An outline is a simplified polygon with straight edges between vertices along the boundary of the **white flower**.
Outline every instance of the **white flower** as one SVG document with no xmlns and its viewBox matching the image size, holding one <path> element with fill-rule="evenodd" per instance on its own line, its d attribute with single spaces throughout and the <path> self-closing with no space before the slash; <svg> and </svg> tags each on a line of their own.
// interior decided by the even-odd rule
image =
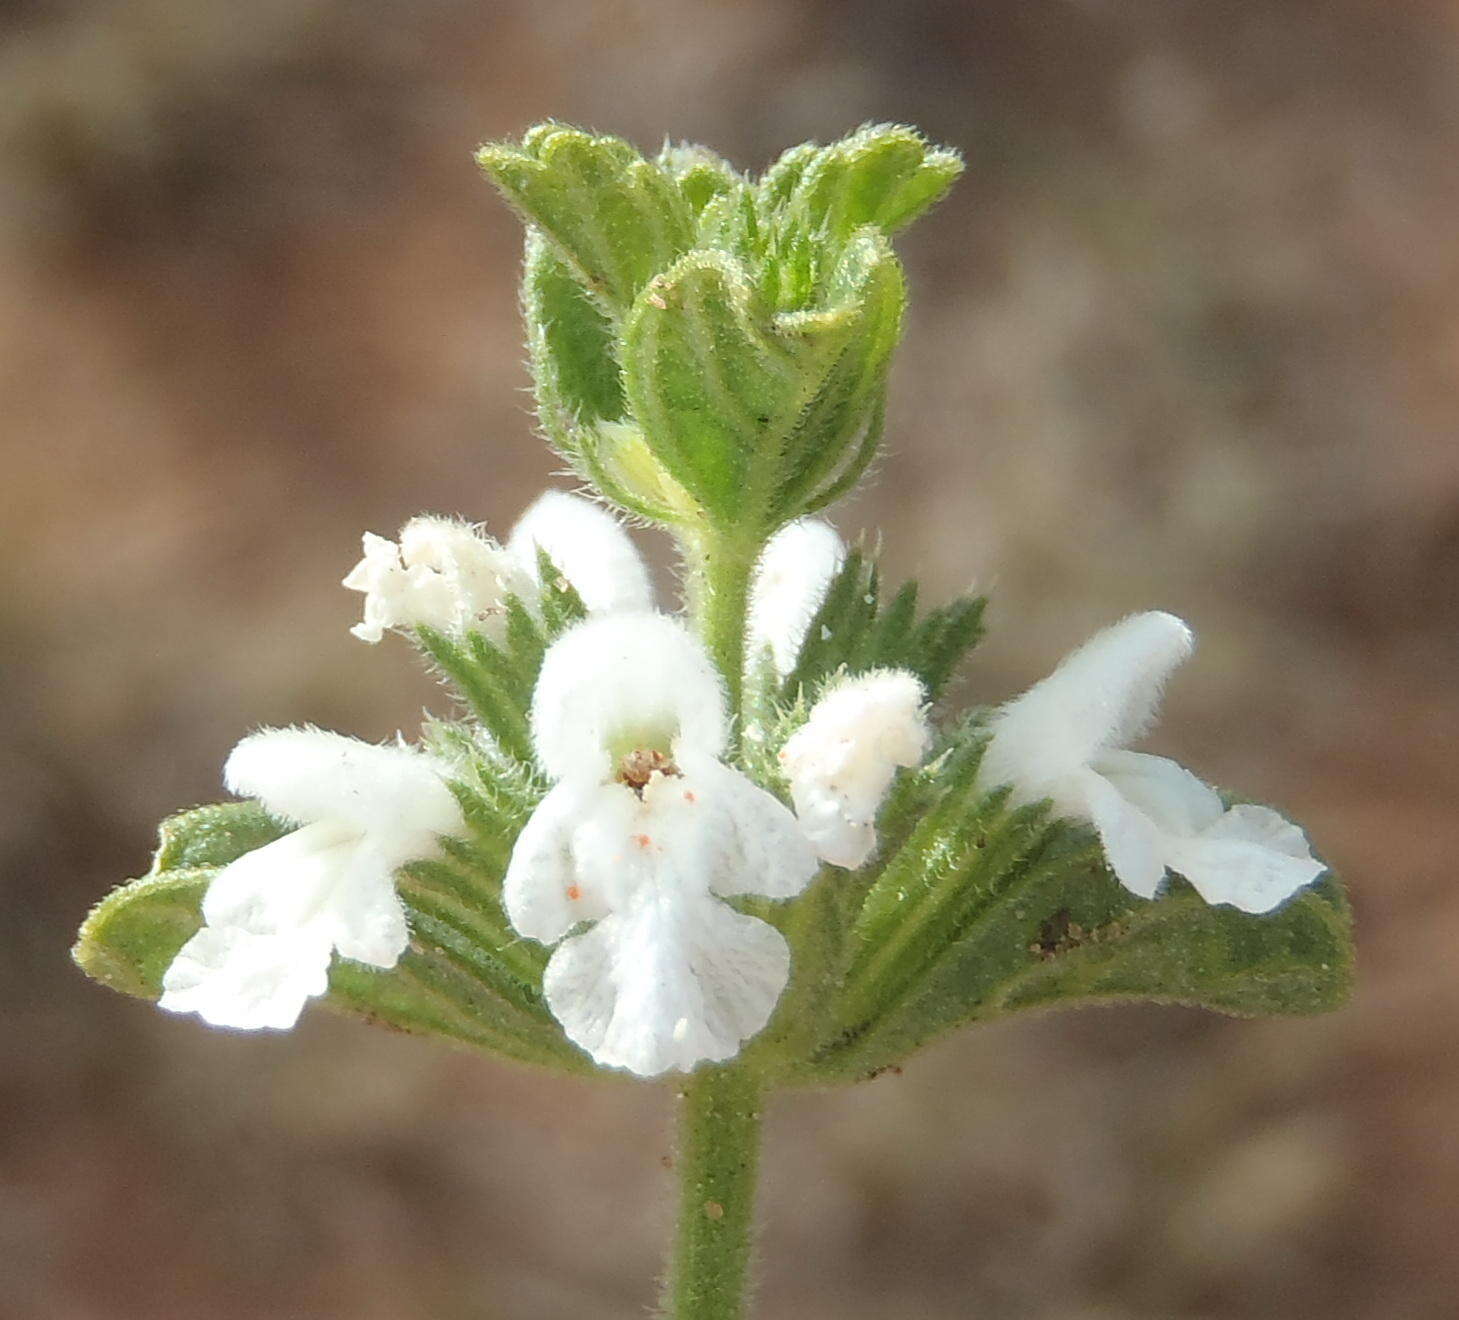
<svg viewBox="0 0 1459 1320">
<path fill-rule="evenodd" d="M 504 603 L 508 595 L 534 595 L 532 582 L 514 556 L 467 524 L 445 518 L 423 515 L 410 520 L 401 531 L 399 545 L 369 532 L 363 536 L 364 556 L 342 582 L 347 588 L 364 593 L 363 620 L 350 631 L 365 642 L 378 643 L 389 628 L 426 626 L 442 631 L 478 630 L 496 639 L 505 631 Z"/>
<path fill-rule="evenodd" d="M 780 754 L 801 828 L 824 860 L 851 870 L 863 865 L 876 845 L 875 817 L 898 766 L 916 766 L 926 754 L 930 737 L 923 706 L 926 696 L 919 680 L 908 671 L 874 671 L 836 684 L 816 702 L 805 725 L 789 738 Z"/>
<path fill-rule="evenodd" d="M 409 940 L 405 914 L 395 888 L 394 871 L 405 862 L 435 853 L 439 835 L 460 831 L 461 815 L 437 761 L 405 745 L 377 746 L 315 728 L 265 730 L 240 741 L 225 765 L 225 782 L 232 793 L 256 798 L 274 815 L 300 823 L 300 828 L 229 863 L 212 880 L 202 903 L 205 926 L 183 946 L 164 975 L 161 1008 L 196 1013 L 214 1026 L 291 1028 L 308 999 L 325 993 L 331 953 L 383 968 L 394 967 Z"/>
<path fill-rule="evenodd" d="M 350 630 L 362 640 L 376 644 L 387 629 L 423 626 L 456 633 L 471 629 L 499 641 L 506 628 L 505 603 L 510 595 L 532 604 L 539 594 L 537 551 L 542 548 L 579 592 L 586 606 L 593 611 L 648 607 L 651 598 L 646 569 L 624 530 L 607 512 L 587 500 L 557 492 L 547 492 L 526 512 L 504 547 L 468 523 L 426 514 L 410 520 L 401 531 L 399 544 L 367 532 L 363 534 L 363 557 L 342 582 L 346 588 L 364 593 L 363 620 Z"/>
<path fill-rule="evenodd" d="M 538 759 L 554 784 L 517 840 L 503 886 L 507 916 L 523 935 L 557 947 L 543 977 L 547 1003 L 570 1037 L 601 1064 L 649 1076 L 728 1058 L 765 1025 L 789 977 L 789 947 L 773 926 L 731 910 L 721 899 L 745 893 L 785 899 L 799 893 L 816 873 L 817 861 L 785 806 L 718 759 L 726 744 L 726 714 L 720 680 L 704 649 L 676 621 L 642 612 L 592 618 L 567 632 L 548 650 L 534 697 L 532 724 Z"/>
<path fill-rule="evenodd" d="M 981 787 L 1012 784 L 1015 802 L 1025 803 L 1049 798 L 1060 813 L 1089 821 L 1098 829 L 1110 867 L 1129 890 L 1142 897 L 1153 898 L 1168 868 L 1182 874 L 1209 903 L 1227 903 L 1254 914 L 1269 911 L 1323 873 L 1301 830 L 1269 808 L 1243 805 L 1226 809 L 1216 791 L 1171 760 L 1120 749 L 1140 737 L 1153 719 L 1165 679 L 1193 650 L 1193 636 L 1183 621 L 1163 612 L 1134 615 L 1098 634 L 1066 658 L 1051 675 L 994 714 L 992 737 L 979 771 Z"/>
<path fill-rule="evenodd" d="M 767 543 L 756 565 L 749 610 L 749 655 L 753 663 L 768 647 L 776 673 L 783 678 L 794 669 L 809 625 L 824 601 L 831 584 L 845 561 L 845 547 L 833 527 L 822 521 L 804 517 L 785 526 Z"/>
</svg>

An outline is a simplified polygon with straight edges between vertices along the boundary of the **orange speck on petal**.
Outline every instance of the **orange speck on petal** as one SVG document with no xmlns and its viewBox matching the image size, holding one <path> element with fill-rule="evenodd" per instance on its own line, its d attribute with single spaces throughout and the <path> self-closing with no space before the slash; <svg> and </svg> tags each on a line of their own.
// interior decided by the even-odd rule
<svg viewBox="0 0 1459 1320">
<path fill-rule="evenodd" d="M 574 884 L 568 887 L 566 891 L 566 895 L 569 900 L 576 901 L 581 898 L 581 890 L 579 886 Z"/>
<path fill-rule="evenodd" d="M 650 837 L 646 834 L 637 834 L 632 837 L 634 842 L 641 848 L 646 848 L 650 846 L 652 841 Z"/>
<path fill-rule="evenodd" d="M 686 790 L 683 795 L 685 801 L 692 803 L 697 802 L 697 795 L 692 791 Z"/>
</svg>

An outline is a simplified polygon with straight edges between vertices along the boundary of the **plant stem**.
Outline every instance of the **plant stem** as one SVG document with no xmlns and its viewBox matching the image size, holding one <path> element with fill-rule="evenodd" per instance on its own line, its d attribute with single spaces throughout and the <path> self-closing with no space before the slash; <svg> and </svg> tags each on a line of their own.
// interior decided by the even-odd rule
<svg viewBox="0 0 1459 1320">
<path fill-rule="evenodd" d="M 688 1079 L 679 1099 L 677 1165 L 680 1191 L 677 1233 L 664 1300 L 664 1315 L 671 1320 L 743 1320 L 747 1289 L 747 1274 L 751 1250 L 761 1117 L 759 1080 L 747 1069 L 733 1065 L 705 1067 Z"/>
<path fill-rule="evenodd" d="M 677 1130 L 678 1220 L 663 1302 L 668 1320 L 742 1320 L 745 1313 L 760 1138 L 760 1082 L 752 1069 L 733 1064 L 704 1066 L 687 1078 L 678 1099 Z M 741 711 L 750 577 L 761 543 L 708 531 L 682 543 L 689 571 L 690 606 L 699 634 L 724 679 L 730 715 L 736 725 Z"/>
<path fill-rule="evenodd" d="M 737 715 L 741 707 L 750 578 L 760 547 L 758 542 L 749 546 L 728 536 L 706 531 L 701 538 L 684 546 L 690 572 L 690 604 L 701 636 L 724 679 L 731 713 Z"/>
</svg>

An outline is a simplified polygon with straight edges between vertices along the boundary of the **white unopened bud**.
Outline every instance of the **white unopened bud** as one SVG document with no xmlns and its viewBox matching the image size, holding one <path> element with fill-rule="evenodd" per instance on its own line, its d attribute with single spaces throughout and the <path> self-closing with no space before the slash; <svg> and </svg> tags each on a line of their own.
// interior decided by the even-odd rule
<svg viewBox="0 0 1459 1320">
<path fill-rule="evenodd" d="M 652 590 L 645 564 L 620 523 L 606 510 L 589 500 L 557 491 L 547 491 L 533 503 L 516 523 L 506 546 L 522 570 L 534 583 L 538 581 L 537 551 L 541 549 L 576 590 L 585 607 L 593 614 L 652 608 Z"/>
<path fill-rule="evenodd" d="M 832 687 L 813 707 L 806 723 L 786 743 L 780 755 L 802 828 L 822 859 L 847 868 L 860 867 L 871 854 L 876 844 L 875 818 L 897 767 L 917 765 L 926 754 L 930 737 L 923 706 L 925 695 L 920 681 L 910 672 L 886 670 L 857 676 Z"/>
<path fill-rule="evenodd" d="M 784 678 L 795 667 L 808 628 L 845 559 L 845 546 L 831 525 L 815 519 L 800 519 L 785 526 L 768 542 L 756 566 L 749 613 L 749 653 L 753 662 L 768 648 L 777 674 Z"/>
</svg>

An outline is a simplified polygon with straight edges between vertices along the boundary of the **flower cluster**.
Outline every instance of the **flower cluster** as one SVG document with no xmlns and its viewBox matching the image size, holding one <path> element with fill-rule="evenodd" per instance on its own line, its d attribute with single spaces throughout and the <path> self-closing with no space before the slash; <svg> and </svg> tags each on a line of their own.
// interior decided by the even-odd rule
<svg viewBox="0 0 1459 1320">
<path fill-rule="evenodd" d="M 792 949 L 775 926 L 732 905 L 741 896 L 790 901 L 805 890 L 823 866 L 856 870 L 876 854 L 878 811 L 899 768 L 920 766 L 932 746 L 923 683 L 907 670 L 877 669 L 833 677 L 777 753 L 788 805 L 729 759 L 733 733 L 721 673 L 681 621 L 653 611 L 647 569 L 621 525 L 595 503 L 553 491 L 538 500 L 502 545 L 461 522 L 421 516 L 406 525 L 397 544 L 371 534 L 344 585 L 364 593 L 363 641 L 415 627 L 499 637 L 511 597 L 536 607 L 544 555 L 576 590 L 590 614 L 548 648 L 535 684 L 529 724 L 537 768 L 549 786 L 517 839 L 503 882 L 504 911 L 519 935 L 553 948 L 541 982 L 546 1003 L 568 1037 L 602 1065 L 649 1077 L 731 1057 L 767 1024 L 791 976 Z M 223 867 L 206 892 L 203 927 L 180 951 L 165 975 L 161 1006 L 239 1028 L 292 1026 L 307 998 L 325 993 L 333 955 L 389 969 L 408 947 L 409 931 L 393 875 L 463 827 L 449 763 L 408 745 L 374 746 L 316 729 L 264 731 L 244 740 L 227 762 L 226 785 L 299 828 Z M 1091 640 L 1030 691 L 993 713 L 977 784 L 985 790 L 1009 784 L 1015 802 L 1051 801 L 1057 811 L 1095 826 L 1113 871 L 1133 894 L 1153 898 L 1168 869 L 1184 875 L 1208 902 L 1266 912 L 1322 873 L 1299 829 L 1265 807 L 1226 806 L 1212 789 L 1170 760 L 1123 750 L 1151 722 L 1164 679 L 1192 650 L 1191 632 L 1170 614 L 1132 616 Z M 783 680 L 846 555 L 829 524 L 800 519 L 770 540 L 756 569 L 748 622 L 747 669 L 764 662 Z"/>
<path fill-rule="evenodd" d="M 877 462 L 908 286 L 892 240 L 948 190 L 963 162 L 906 126 L 868 124 L 830 144 L 800 143 L 756 176 L 698 146 L 645 155 L 626 141 L 553 122 L 479 149 L 477 163 L 527 227 L 520 294 L 538 426 L 590 498 L 548 491 L 500 538 L 455 517 L 413 517 L 393 539 L 369 533 L 343 585 L 362 597 L 357 639 L 405 638 L 459 704 L 450 718 L 426 720 L 417 741 L 374 745 L 310 727 L 253 732 L 228 757 L 223 780 L 240 800 L 193 808 L 164 820 L 151 869 L 95 905 L 72 954 L 96 980 L 222 1027 L 289 1029 L 314 998 L 367 1020 L 563 1072 L 679 1077 L 681 1220 L 662 1311 L 679 1317 L 742 1314 L 761 1093 L 874 1078 L 953 1028 L 1034 1007 L 1148 997 L 1243 1014 L 1318 1012 L 1341 1004 L 1351 984 L 1350 918 L 1341 885 L 1313 855 L 1301 830 L 1271 809 L 1230 800 L 1173 761 L 1130 749 L 1154 720 L 1164 682 L 1193 649 L 1191 630 L 1171 614 L 1139 613 L 1100 633 L 1019 698 L 934 723 L 951 681 L 982 634 L 985 598 L 971 590 L 929 608 L 912 581 L 888 590 L 874 551 L 847 545 L 823 517 Z M 682 582 L 683 611 L 662 609 L 620 512 L 667 535 Z"/>
</svg>

